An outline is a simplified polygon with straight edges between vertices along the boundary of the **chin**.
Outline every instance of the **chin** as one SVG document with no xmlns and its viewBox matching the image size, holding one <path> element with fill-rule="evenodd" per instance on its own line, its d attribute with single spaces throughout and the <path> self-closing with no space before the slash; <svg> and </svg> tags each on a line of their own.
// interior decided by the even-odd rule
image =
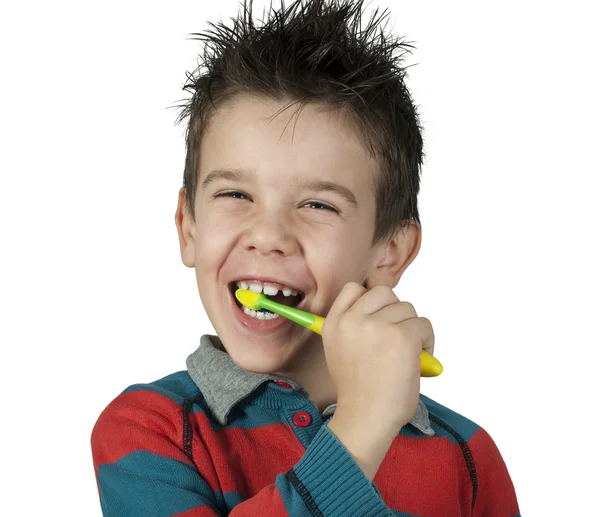
<svg viewBox="0 0 600 517">
<path fill-rule="evenodd" d="M 284 369 L 287 362 L 289 362 L 289 351 L 280 346 L 274 346 L 268 342 L 249 344 L 251 343 L 242 344 L 236 343 L 232 345 L 227 343 L 222 339 L 225 349 L 235 363 L 244 370 L 257 373 L 271 374 Z"/>
<path fill-rule="evenodd" d="M 241 368 L 246 371 L 264 374 L 272 374 L 283 369 L 283 361 L 273 357 L 267 357 L 266 355 L 254 353 L 251 355 L 243 352 L 239 353 L 230 354 L 233 361 Z"/>
</svg>

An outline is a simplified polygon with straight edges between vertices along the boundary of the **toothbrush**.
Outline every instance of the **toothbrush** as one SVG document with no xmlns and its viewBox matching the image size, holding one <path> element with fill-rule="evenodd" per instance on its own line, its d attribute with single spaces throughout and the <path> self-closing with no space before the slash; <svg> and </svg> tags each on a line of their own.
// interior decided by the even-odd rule
<svg viewBox="0 0 600 517">
<path fill-rule="evenodd" d="M 237 289 L 235 295 L 238 301 L 244 306 L 257 311 L 261 309 L 265 309 L 284 317 L 307 328 L 312 331 L 320 335 L 322 326 L 325 319 L 324 317 L 304 311 L 282 304 L 276 302 L 268 298 L 262 293 L 258 293 L 248 290 Z M 443 370 L 443 365 L 433 356 L 424 350 L 420 353 L 421 365 L 421 377 L 432 377 L 440 375 Z"/>
</svg>

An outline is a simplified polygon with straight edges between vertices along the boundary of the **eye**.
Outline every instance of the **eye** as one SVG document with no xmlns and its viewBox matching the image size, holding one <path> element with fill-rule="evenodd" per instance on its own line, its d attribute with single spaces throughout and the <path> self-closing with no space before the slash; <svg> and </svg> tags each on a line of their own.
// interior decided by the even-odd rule
<svg viewBox="0 0 600 517">
<path fill-rule="evenodd" d="M 220 197 L 230 197 L 240 199 L 248 199 L 247 195 L 239 191 L 230 191 L 226 192 L 222 192 L 214 195 L 215 198 Z"/>
<path fill-rule="evenodd" d="M 310 206 L 314 207 L 319 210 L 325 209 L 326 210 L 332 211 L 337 213 L 338 212 L 336 209 L 329 205 L 320 202 L 314 201 L 308 201 L 304 206 Z"/>
</svg>

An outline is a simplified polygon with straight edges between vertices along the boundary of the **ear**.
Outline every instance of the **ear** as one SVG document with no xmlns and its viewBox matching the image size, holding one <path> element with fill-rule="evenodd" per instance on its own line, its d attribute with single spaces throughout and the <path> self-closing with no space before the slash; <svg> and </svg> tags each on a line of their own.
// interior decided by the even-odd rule
<svg viewBox="0 0 600 517">
<path fill-rule="evenodd" d="M 416 221 L 411 220 L 406 227 L 398 230 L 393 237 L 382 243 L 376 246 L 375 262 L 370 272 L 365 281 L 366 285 L 369 289 L 377 285 L 387 285 L 393 288 L 397 285 L 403 273 L 417 256 L 420 249 L 422 233 L 420 224 Z"/>
<path fill-rule="evenodd" d="M 191 220 L 191 216 L 186 197 L 186 192 L 185 188 L 181 188 L 179 192 L 177 209 L 175 216 L 175 222 L 178 233 L 182 260 L 185 266 L 193 268 L 195 264 L 195 223 Z"/>
</svg>

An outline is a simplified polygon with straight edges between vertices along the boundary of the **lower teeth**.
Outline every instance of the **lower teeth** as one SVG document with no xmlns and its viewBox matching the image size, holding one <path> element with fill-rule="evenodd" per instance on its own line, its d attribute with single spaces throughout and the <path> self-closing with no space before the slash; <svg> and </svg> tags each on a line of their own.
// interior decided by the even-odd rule
<svg viewBox="0 0 600 517">
<path fill-rule="evenodd" d="M 263 320 L 270 320 L 279 317 L 279 315 L 275 313 L 268 312 L 264 312 L 252 310 L 246 307 L 243 308 L 245 314 L 246 314 L 256 319 Z"/>
</svg>

